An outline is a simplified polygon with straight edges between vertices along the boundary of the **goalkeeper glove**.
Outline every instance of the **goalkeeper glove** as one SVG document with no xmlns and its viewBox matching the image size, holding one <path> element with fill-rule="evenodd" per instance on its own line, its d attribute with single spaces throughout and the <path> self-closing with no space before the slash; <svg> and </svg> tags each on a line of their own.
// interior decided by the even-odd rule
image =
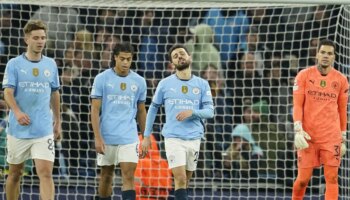
<svg viewBox="0 0 350 200">
<path fill-rule="evenodd" d="M 303 124 L 299 121 L 296 121 L 295 123 L 294 121 L 294 132 L 295 130 L 294 144 L 296 148 L 296 149 L 301 150 L 309 147 L 309 145 L 306 140 L 310 140 L 312 138 L 303 130 L 302 125 Z"/>
<path fill-rule="evenodd" d="M 347 148 L 346 145 L 346 131 L 342 131 L 342 139 L 341 154 L 342 158 L 346 153 Z"/>
</svg>

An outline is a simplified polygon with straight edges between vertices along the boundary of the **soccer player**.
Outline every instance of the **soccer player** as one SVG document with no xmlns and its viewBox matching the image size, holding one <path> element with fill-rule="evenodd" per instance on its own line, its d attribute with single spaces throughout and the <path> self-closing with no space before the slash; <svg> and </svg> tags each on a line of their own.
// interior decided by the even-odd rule
<svg viewBox="0 0 350 200">
<path fill-rule="evenodd" d="M 181 45 L 175 45 L 170 49 L 169 54 L 170 62 L 176 67 L 176 73 L 160 81 L 157 88 L 151 104 L 148 111 L 146 121 L 146 127 L 142 144 L 142 154 L 146 154 L 151 143 L 150 136 L 155 118 L 159 107 L 164 104 L 165 108 L 166 122 L 161 133 L 165 138 L 165 147 L 168 163 L 173 173 L 175 185 L 175 199 L 180 200 L 184 200 L 188 199 L 187 192 L 188 184 L 193 173 L 196 169 L 200 147 L 200 141 L 204 133 L 204 124 L 203 119 L 212 118 L 214 114 L 213 103 L 210 86 L 207 81 L 191 74 L 191 58 L 186 48 Z"/>
<path fill-rule="evenodd" d="M 136 196 L 134 185 L 134 175 L 138 161 L 138 147 L 139 141 L 137 124 L 135 119 L 135 115 L 142 133 L 145 127 L 146 115 L 145 103 L 146 97 L 146 80 L 134 72 L 130 69 L 133 56 L 133 49 L 131 45 L 127 43 L 119 43 L 114 50 L 114 59 L 115 65 L 96 76 L 91 93 L 92 102 L 91 109 L 91 117 L 95 140 L 95 146 L 97 153 L 97 164 L 101 166 L 101 170 L 98 193 L 100 199 L 111 199 L 115 165 L 120 164 L 122 179 L 122 198 L 125 200 L 134 200 Z"/>
<path fill-rule="evenodd" d="M 298 175 L 293 187 L 292 200 L 299 200 L 303 199 L 308 183 L 312 175 L 314 168 L 323 164 L 326 184 L 325 200 L 338 199 L 338 171 L 342 156 L 346 154 L 346 147 L 347 109 L 349 83 L 348 85 L 348 79 L 332 66 L 335 59 L 335 44 L 329 40 L 322 40 L 319 45 L 317 55 L 317 65 L 303 70 L 298 73 L 293 89 L 293 102 L 294 110 L 293 114 L 295 135 L 294 144 L 297 150 L 298 158 Z"/>
<path fill-rule="evenodd" d="M 47 200 L 54 200 L 54 183 L 52 178 L 53 164 L 55 155 L 54 144 L 54 139 L 59 139 L 61 134 L 59 80 L 58 71 L 55 61 L 47 57 L 42 54 L 47 38 L 47 27 L 41 20 L 32 20 L 27 23 L 24 28 L 24 39 L 27 46 L 26 52 L 10 60 L 7 64 L 3 81 L 4 95 L 5 100 L 10 107 L 9 120 L 9 126 L 7 130 L 7 161 L 9 164 L 9 173 L 6 182 L 6 197 L 10 200 L 19 198 L 20 190 L 20 180 L 24 166 L 24 161 L 28 159 L 34 159 L 36 169 L 40 182 L 40 199 Z"/>
</svg>

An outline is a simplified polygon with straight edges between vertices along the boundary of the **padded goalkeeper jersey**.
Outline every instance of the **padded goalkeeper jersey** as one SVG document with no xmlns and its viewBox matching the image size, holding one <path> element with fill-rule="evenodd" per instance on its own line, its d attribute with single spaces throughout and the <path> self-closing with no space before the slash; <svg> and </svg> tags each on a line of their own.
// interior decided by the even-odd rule
<svg viewBox="0 0 350 200">
<path fill-rule="evenodd" d="M 304 130 L 311 136 L 311 142 L 320 143 L 331 141 L 341 141 L 341 130 L 346 130 L 346 125 L 347 119 L 346 114 L 346 110 L 348 98 L 348 90 L 349 86 L 347 78 L 333 67 L 326 76 L 321 75 L 321 74 L 315 65 L 299 72 L 296 78 L 293 88 L 294 110 L 293 115 L 294 121 L 302 121 Z"/>
<path fill-rule="evenodd" d="M 124 77 L 117 75 L 113 69 L 109 69 L 97 75 L 94 81 L 91 93 L 91 98 L 101 99 L 102 103 L 101 105 L 100 124 L 100 131 L 105 143 L 109 145 L 130 144 L 134 143 L 138 141 L 138 132 L 135 118 L 138 110 L 138 103 L 144 103 L 146 99 L 146 91 L 147 91 L 145 79 L 134 72 L 130 70 L 128 75 Z"/>
</svg>

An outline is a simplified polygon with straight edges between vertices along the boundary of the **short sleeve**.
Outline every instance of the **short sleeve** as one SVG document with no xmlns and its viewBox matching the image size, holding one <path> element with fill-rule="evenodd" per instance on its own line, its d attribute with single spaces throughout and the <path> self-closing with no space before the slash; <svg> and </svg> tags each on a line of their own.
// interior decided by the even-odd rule
<svg viewBox="0 0 350 200">
<path fill-rule="evenodd" d="M 17 79 L 18 79 L 14 60 L 11 60 L 7 63 L 3 79 L 2 86 L 4 88 L 15 88 L 17 85 Z"/>
<path fill-rule="evenodd" d="M 96 76 L 94 80 L 94 84 L 93 82 L 90 98 L 96 99 L 94 98 L 102 98 L 103 94 L 103 76 L 104 75 L 100 74 Z"/>
</svg>

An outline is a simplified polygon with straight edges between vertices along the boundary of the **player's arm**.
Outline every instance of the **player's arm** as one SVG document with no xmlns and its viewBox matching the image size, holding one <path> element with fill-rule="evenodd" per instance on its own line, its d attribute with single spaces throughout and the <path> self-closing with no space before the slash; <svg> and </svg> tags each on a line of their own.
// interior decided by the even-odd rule
<svg viewBox="0 0 350 200">
<path fill-rule="evenodd" d="M 29 125 L 30 123 L 30 119 L 28 115 L 22 112 L 17 103 L 14 96 L 14 88 L 10 87 L 8 87 L 4 89 L 4 98 L 6 102 L 14 114 L 16 118 L 18 123 L 23 126 Z"/>
<path fill-rule="evenodd" d="M 105 145 L 102 137 L 100 131 L 100 110 L 102 101 L 101 99 L 93 98 L 91 104 L 91 121 L 94 134 L 95 142 L 95 146 L 97 153 L 104 154 L 105 149 Z"/>
<path fill-rule="evenodd" d="M 205 119 L 212 118 L 214 115 L 214 110 L 213 101 L 211 93 L 211 90 L 208 82 L 206 80 L 205 84 L 203 84 L 201 91 L 202 91 L 201 96 L 201 105 L 199 109 L 187 110 L 182 111 L 177 114 L 176 119 L 180 121 L 182 121 L 188 118 L 196 118 Z"/>
<path fill-rule="evenodd" d="M 160 81 L 157 87 L 154 95 L 152 101 L 151 105 L 150 105 L 147 113 L 145 126 L 145 130 L 143 134 L 143 138 L 141 148 L 141 157 L 143 157 L 148 153 L 148 149 L 151 148 L 151 141 L 150 136 L 152 132 L 154 123 L 159 107 L 163 104 L 164 98 L 164 93 L 162 88 L 163 88 L 164 81 Z"/>
<path fill-rule="evenodd" d="M 306 140 L 310 140 L 311 138 L 303 129 L 302 124 L 304 108 L 305 94 L 304 95 L 305 87 L 305 81 L 304 74 L 299 73 L 296 78 L 295 83 L 293 87 L 293 110 L 294 130 L 295 134 L 294 139 L 294 144 L 297 149 L 300 150 L 307 148 L 309 146 Z"/>
<path fill-rule="evenodd" d="M 146 112 L 145 104 L 144 102 L 140 102 L 139 104 L 138 102 L 137 120 L 140 128 L 141 134 L 143 134 L 145 130 L 146 118 L 147 113 Z"/>
<path fill-rule="evenodd" d="M 61 117 L 60 104 L 60 94 L 58 90 L 51 92 L 51 96 L 50 103 L 53 114 L 54 120 L 54 136 L 55 140 L 57 140 L 61 139 L 61 120 L 60 115 Z"/>
<path fill-rule="evenodd" d="M 344 80 L 345 84 L 343 84 L 344 86 L 341 90 L 338 99 L 338 109 L 340 120 L 340 125 L 342 137 L 343 142 L 342 140 L 341 154 L 343 157 L 346 153 L 346 146 L 347 132 L 346 134 L 347 126 L 347 109 L 348 99 L 349 85 L 347 79 Z"/>
<path fill-rule="evenodd" d="M 156 104 L 153 102 L 152 102 L 149 108 L 147 113 L 146 120 L 145 131 L 144 131 L 142 143 L 141 148 L 141 158 L 143 158 L 148 152 L 148 150 L 151 146 L 151 141 L 150 136 L 152 132 L 153 126 L 158 110 L 161 105 L 157 104 Z"/>
</svg>

